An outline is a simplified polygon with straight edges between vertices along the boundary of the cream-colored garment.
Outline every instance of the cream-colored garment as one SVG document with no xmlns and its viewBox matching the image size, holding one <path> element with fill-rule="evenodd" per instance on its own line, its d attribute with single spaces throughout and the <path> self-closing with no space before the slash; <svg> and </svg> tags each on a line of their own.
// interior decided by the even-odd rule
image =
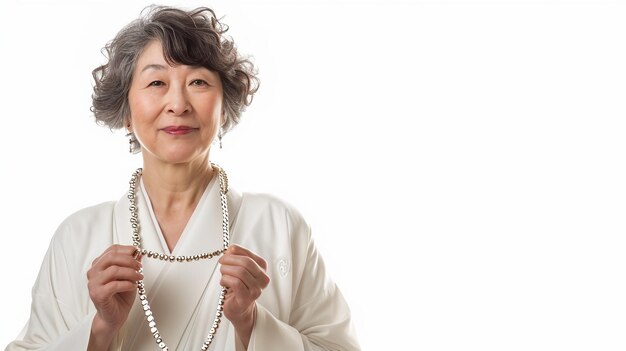
<svg viewBox="0 0 626 351">
<path fill-rule="evenodd" d="M 297 211 L 274 197 L 257 194 L 240 194 L 231 189 L 228 194 L 231 234 L 231 242 L 248 248 L 266 259 L 271 282 L 257 301 L 257 316 L 247 351 L 359 350 L 348 307 L 337 287 L 328 277 L 322 260 L 313 243 L 309 227 Z M 116 202 L 111 202 L 84 209 L 68 217 L 61 225 L 53 237 L 32 292 L 32 306 L 30 320 L 17 340 L 8 345 L 4 351 L 33 350 L 86 350 L 95 309 L 88 295 L 86 274 L 93 260 L 112 244 L 132 245 L 127 195 Z M 218 300 L 220 275 L 217 259 L 169 263 L 144 257 L 144 282 L 159 331 L 170 350 L 199 350 L 212 324 Z M 213 251 L 222 246 L 221 213 L 218 182 L 213 177 L 171 255 L 189 255 Z M 137 298 L 128 318 L 109 350 L 136 351 L 152 351 L 158 349 L 147 326 Z M 169 253 L 143 187 L 138 196 L 138 207 L 142 244 L 145 249 Z M 210 350 L 244 351 L 231 325 L 224 316 Z"/>
</svg>

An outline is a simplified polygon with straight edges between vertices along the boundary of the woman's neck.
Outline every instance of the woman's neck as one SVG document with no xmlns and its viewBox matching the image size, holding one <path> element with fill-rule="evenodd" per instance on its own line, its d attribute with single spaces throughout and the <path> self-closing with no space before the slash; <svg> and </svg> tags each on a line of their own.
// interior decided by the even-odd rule
<svg viewBox="0 0 626 351">
<path fill-rule="evenodd" d="M 173 251 L 184 229 L 201 198 L 213 175 L 214 171 L 207 158 L 199 162 L 186 164 L 169 164 L 152 160 L 144 156 L 144 169 L 142 173 L 142 181 L 151 203 L 153 211 L 170 252 Z"/>
<path fill-rule="evenodd" d="M 199 162 L 186 164 L 169 164 L 158 162 L 150 162 L 144 158 L 144 168 L 142 174 L 142 178 L 144 186 L 152 203 L 152 206 L 155 212 L 164 213 L 193 210 L 199 201 L 213 175 L 214 171 L 207 158 Z"/>
</svg>

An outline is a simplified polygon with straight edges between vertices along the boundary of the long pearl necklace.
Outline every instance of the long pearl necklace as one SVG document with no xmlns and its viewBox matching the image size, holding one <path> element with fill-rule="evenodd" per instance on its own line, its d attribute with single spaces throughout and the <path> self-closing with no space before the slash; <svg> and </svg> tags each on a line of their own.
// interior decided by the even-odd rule
<svg viewBox="0 0 626 351">
<path fill-rule="evenodd" d="M 129 208 L 131 216 L 130 221 L 133 233 L 132 237 L 134 246 L 136 247 L 135 256 L 139 254 L 146 257 L 158 259 L 168 262 L 183 262 L 196 261 L 202 259 L 210 259 L 218 256 L 225 252 L 229 245 L 229 229 L 228 206 L 226 195 L 228 191 L 228 181 L 227 176 L 224 170 L 216 164 L 210 163 L 214 170 L 218 173 L 220 186 L 220 198 L 222 214 L 223 248 L 212 252 L 207 252 L 190 256 L 180 256 L 168 255 L 141 248 L 139 231 L 140 227 L 138 218 L 136 193 L 137 191 L 137 181 L 140 177 L 142 173 L 141 167 L 134 172 L 129 183 L 130 187 L 128 195 L 131 204 Z M 151 333 L 160 349 L 165 351 L 169 350 L 162 338 L 157 328 L 156 321 L 151 310 L 148 300 L 143 280 L 139 280 L 137 284 L 139 299 L 143 309 Z M 202 345 L 201 350 L 206 351 L 209 347 L 213 340 L 220 324 L 223 313 L 223 306 L 227 288 L 221 287 L 215 318 L 206 339 Z M 139 269 L 139 273 L 142 273 L 143 269 Z"/>
</svg>

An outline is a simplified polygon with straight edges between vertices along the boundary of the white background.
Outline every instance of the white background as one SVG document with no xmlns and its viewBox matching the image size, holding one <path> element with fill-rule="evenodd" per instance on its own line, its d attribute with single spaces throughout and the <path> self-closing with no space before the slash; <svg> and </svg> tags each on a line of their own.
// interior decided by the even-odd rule
<svg viewBox="0 0 626 351">
<path fill-rule="evenodd" d="M 334 278 L 350 304 L 363 350 L 626 350 L 625 216 L 626 210 L 625 122 L 626 70 L 626 4 L 618 1 L 518 1 L 392 2 L 382 1 L 256 1 L 168 2 L 189 7 L 210 5 L 223 17 L 241 52 L 253 55 L 260 70 L 261 89 L 238 128 L 224 138 L 224 148 L 211 156 L 229 172 L 232 186 L 241 191 L 270 192 L 297 206 L 313 226 L 315 237 Z M 66 216 L 83 207 L 121 197 L 132 171 L 141 164 L 140 156 L 129 156 L 124 135 L 96 125 L 90 113 L 91 70 L 104 61 L 99 49 L 148 4 L 142 1 L 1 1 L 0 6 L 0 80 L 2 223 L 0 348 L 14 338 L 28 318 L 31 288 L 53 231 Z"/>
</svg>

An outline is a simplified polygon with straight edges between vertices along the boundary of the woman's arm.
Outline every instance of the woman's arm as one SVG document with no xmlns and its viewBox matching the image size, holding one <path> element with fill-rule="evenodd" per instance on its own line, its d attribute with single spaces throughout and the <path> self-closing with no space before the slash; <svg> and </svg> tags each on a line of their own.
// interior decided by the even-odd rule
<svg viewBox="0 0 626 351">
<path fill-rule="evenodd" d="M 350 310 L 343 296 L 328 274 L 322 258 L 314 243 L 309 226 L 299 215 L 290 216 L 291 260 L 291 305 L 288 318 L 284 315 L 280 318 L 267 308 L 263 306 L 262 299 L 256 303 L 256 316 L 254 326 L 247 349 L 238 345 L 237 351 L 268 351 L 279 350 L 302 351 L 358 351 L 360 348 L 351 319 Z M 274 280 L 281 281 L 280 276 Z"/>
<path fill-rule="evenodd" d="M 53 238 L 43 261 L 36 281 L 32 290 L 31 314 L 23 336 L 12 342 L 6 347 L 5 351 L 39 350 L 86 350 L 89 338 L 95 311 L 89 309 L 87 304 L 83 303 L 87 297 L 86 288 L 81 297 L 76 285 L 77 279 L 85 280 L 84 276 L 80 277 L 75 274 L 76 270 L 68 269 L 67 257 L 62 245 L 57 239 L 57 235 L 69 229 L 62 225 Z"/>
</svg>

